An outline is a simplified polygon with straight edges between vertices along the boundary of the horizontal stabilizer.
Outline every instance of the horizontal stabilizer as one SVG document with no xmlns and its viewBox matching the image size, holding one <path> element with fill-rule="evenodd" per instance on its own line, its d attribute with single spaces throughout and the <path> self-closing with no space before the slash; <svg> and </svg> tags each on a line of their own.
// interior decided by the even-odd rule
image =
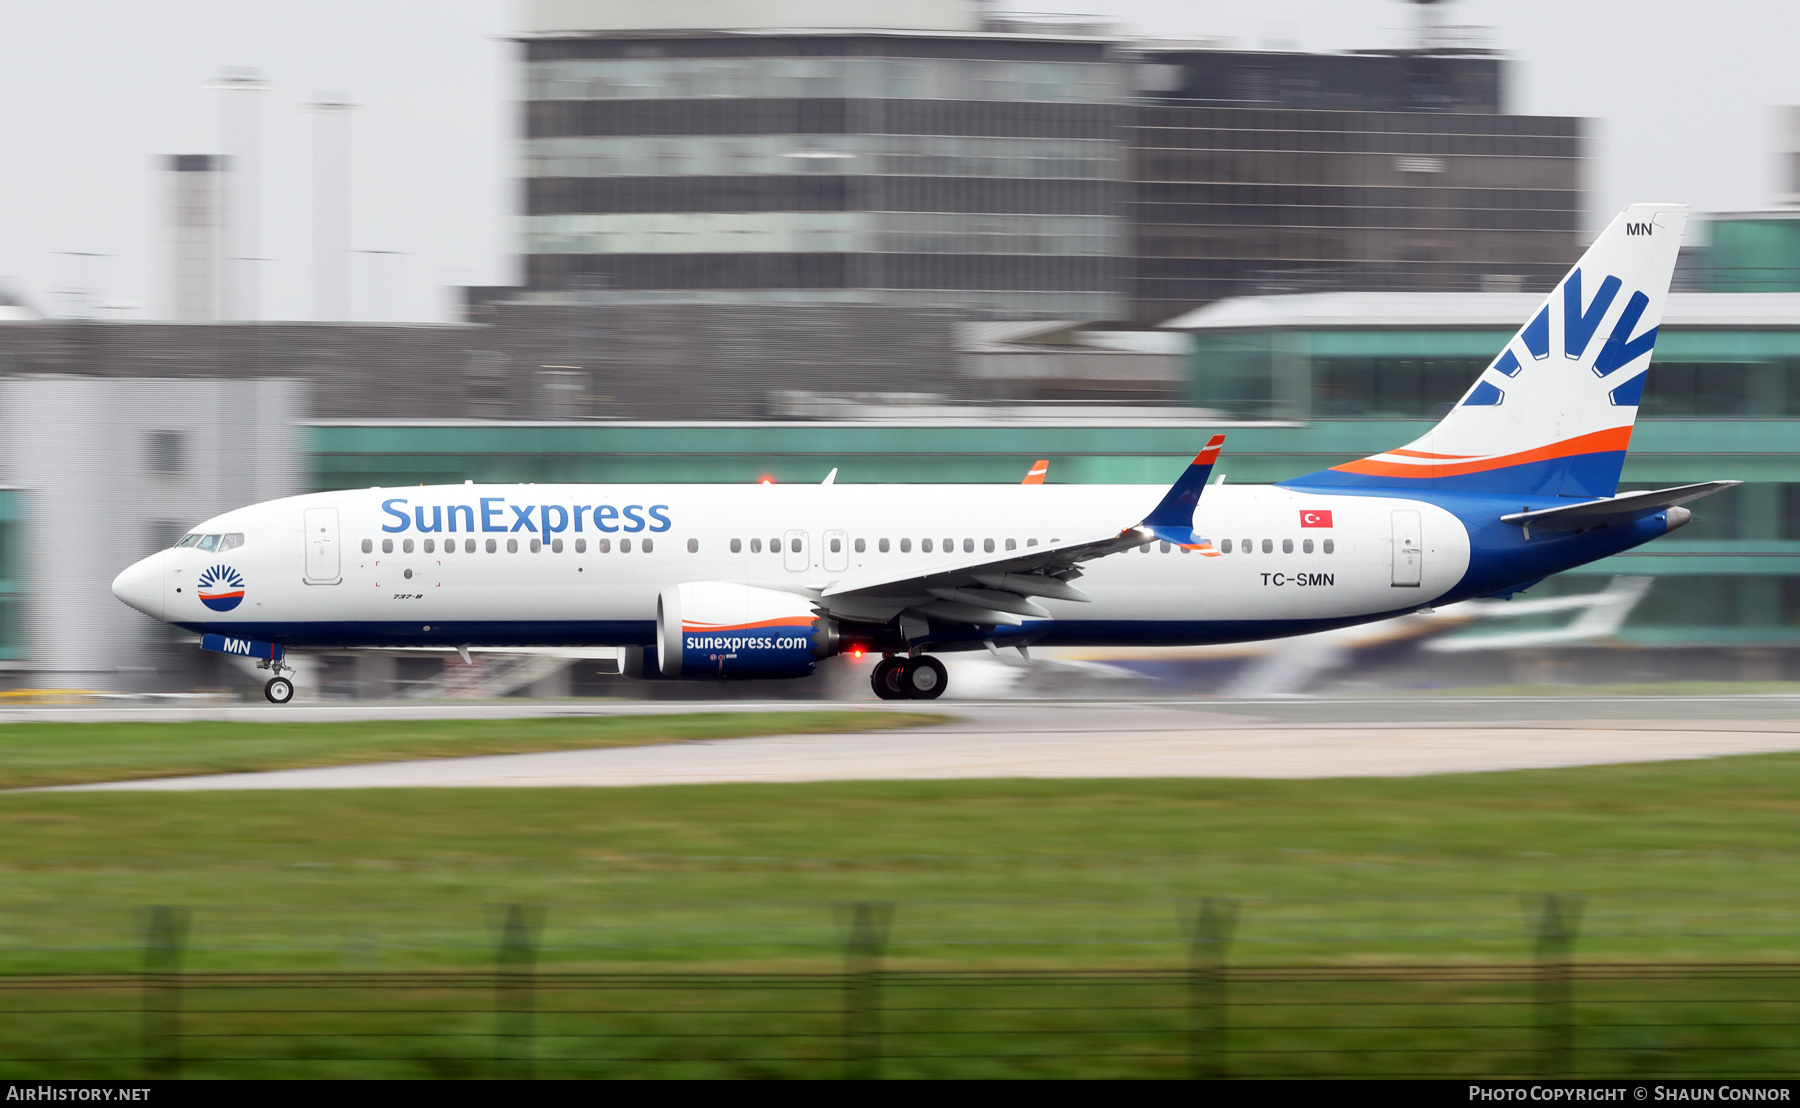
<svg viewBox="0 0 1800 1108">
<path fill-rule="evenodd" d="M 1503 522 L 1550 531 L 1577 531 L 1613 523 L 1630 521 L 1713 494 L 1741 483 L 1735 479 L 1700 483 L 1664 489 L 1625 493 L 1612 497 L 1543 509 L 1509 514 L 1501 517 Z"/>
</svg>

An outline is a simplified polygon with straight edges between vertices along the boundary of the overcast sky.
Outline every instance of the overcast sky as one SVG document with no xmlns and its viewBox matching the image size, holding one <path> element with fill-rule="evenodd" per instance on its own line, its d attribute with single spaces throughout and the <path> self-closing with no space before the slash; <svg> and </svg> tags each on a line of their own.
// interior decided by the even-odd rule
<svg viewBox="0 0 1800 1108">
<path fill-rule="evenodd" d="M 310 316 L 310 117 L 303 108 L 318 92 L 344 92 L 364 108 L 355 118 L 353 242 L 358 254 L 353 285 L 358 318 L 443 319 L 450 313 L 445 286 L 512 281 L 509 210 L 515 50 L 504 37 L 519 25 L 515 0 L 311 0 L 295 4 L 245 0 L 72 0 L 47 4 L 0 0 L 0 282 L 20 287 L 42 310 L 66 315 L 76 295 L 112 304 L 103 315 L 142 317 L 157 300 L 163 195 L 155 160 L 171 153 L 215 153 L 220 148 L 220 93 L 204 87 L 226 66 L 255 66 L 274 87 L 262 95 L 261 304 L 267 319 Z M 1511 56 L 1510 111 L 1592 117 L 1590 224 L 1634 200 L 1679 200 L 1706 212 L 1767 206 L 1778 190 L 1774 106 L 1800 103 L 1800 68 L 1791 60 L 1800 7 L 1791 0 L 1607 3 L 1596 0 L 1462 0 L 1449 6 L 1445 22 L 1492 28 L 1491 43 Z M 1336 51 L 1410 44 L 1413 12 L 1396 0 L 1029 0 L 1029 11 L 1104 15 L 1133 33 L 1180 37 L 1226 37 L 1239 47 Z"/>
</svg>

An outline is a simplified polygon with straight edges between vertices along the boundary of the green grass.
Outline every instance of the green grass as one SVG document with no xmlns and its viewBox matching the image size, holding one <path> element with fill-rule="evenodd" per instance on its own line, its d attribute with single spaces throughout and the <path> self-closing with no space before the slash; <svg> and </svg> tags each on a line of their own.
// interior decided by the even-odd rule
<svg viewBox="0 0 1800 1108">
<path fill-rule="evenodd" d="M 523 719 L 260 723 L 198 721 L 173 723 L 16 723 L 0 725 L 0 789 L 204 774 L 274 770 L 389 761 L 616 747 L 783 734 L 857 732 L 948 722 L 947 716 L 912 713 L 847 711 L 719 712 L 662 715 L 574 716 Z"/>
<path fill-rule="evenodd" d="M 899 972 L 1179 969 L 1187 960 L 1181 917 L 1201 895 L 1238 901 L 1234 966 L 1418 967 L 1531 962 L 1534 897 L 1553 891 L 1585 898 L 1575 956 L 1580 963 L 1800 961 L 1800 755 L 1777 755 L 1561 770 L 1397 779 L 902 782 L 618 789 L 0 795 L 0 973 L 140 971 L 144 907 L 171 903 L 191 912 L 186 966 L 193 971 L 471 972 L 466 984 L 195 992 L 185 1008 L 190 1034 L 314 1026 L 314 1038 L 195 1040 L 190 1073 L 480 1076 L 493 1071 L 493 968 L 503 904 L 541 907 L 541 972 L 834 974 L 842 967 L 848 903 L 879 900 L 895 905 L 885 965 Z M 1041 986 L 905 979 L 886 993 L 894 1073 L 1063 1076 L 1182 1072 L 1186 993 L 1180 981 Z M 826 976 L 813 986 L 725 990 L 546 985 L 538 1003 L 541 1074 L 836 1074 L 844 989 Z M 1528 1071 L 1531 1045 L 1530 982 L 1442 984 L 1233 986 L 1239 1069 L 1258 1073 Z M 1763 1074 L 1800 1063 L 1784 1028 L 1800 1007 L 1800 978 L 1663 984 L 1635 978 L 1576 989 L 1577 1044 L 1596 1071 Z M 2 1076 L 69 1075 L 74 1056 L 103 1059 L 85 1073 L 132 1075 L 142 1025 L 137 986 L 127 980 L 85 992 L 0 993 Z M 310 1005 L 359 1015 L 283 1017 L 284 1006 Z"/>
</svg>

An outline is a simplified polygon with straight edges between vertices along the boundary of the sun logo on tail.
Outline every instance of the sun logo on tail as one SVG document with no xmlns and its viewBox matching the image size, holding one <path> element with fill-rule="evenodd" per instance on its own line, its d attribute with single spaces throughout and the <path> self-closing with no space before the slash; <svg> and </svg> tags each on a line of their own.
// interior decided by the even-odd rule
<svg viewBox="0 0 1800 1108">
<path fill-rule="evenodd" d="M 245 595 L 244 581 L 237 571 L 225 565 L 215 565 L 205 570 L 196 581 L 196 591 L 199 598 L 209 609 L 222 612 L 232 610 L 239 606 Z"/>
</svg>

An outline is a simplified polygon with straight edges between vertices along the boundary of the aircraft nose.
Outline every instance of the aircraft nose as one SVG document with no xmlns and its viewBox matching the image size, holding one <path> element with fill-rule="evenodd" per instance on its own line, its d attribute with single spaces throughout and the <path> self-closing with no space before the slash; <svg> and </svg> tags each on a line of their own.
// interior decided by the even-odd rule
<svg viewBox="0 0 1800 1108">
<path fill-rule="evenodd" d="M 164 552 L 160 551 L 133 564 L 117 576 L 112 584 L 112 593 L 123 603 L 158 620 L 164 619 L 163 582 L 163 566 Z"/>
</svg>

